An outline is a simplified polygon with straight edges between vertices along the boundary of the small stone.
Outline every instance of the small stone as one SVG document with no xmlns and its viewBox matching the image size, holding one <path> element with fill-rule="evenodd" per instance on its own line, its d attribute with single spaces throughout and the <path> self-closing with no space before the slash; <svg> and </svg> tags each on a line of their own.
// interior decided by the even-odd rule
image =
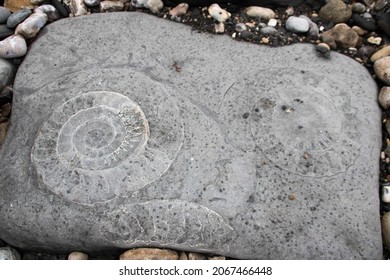
<svg viewBox="0 0 390 280">
<path fill-rule="evenodd" d="M 188 260 L 187 254 L 184 252 L 179 252 L 178 260 Z"/>
<path fill-rule="evenodd" d="M 18 34 L 23 36 L 23 37 L 27 39 L 35 37 L 40 30 L 46 23 L 48 20 L 48 16 L 44 13 L 34 13 L 28 17 L 28 18 L 16 27 L 15 34 Z"/>
<path fill-rule="evenodd" d="M 13 35 L 9 37 L 0 42 L 0 57 L 8 59 L 11 58 L 15 58 L 24 56 L 27 52 L 27 45 L 25 40 L 22 36 L 18 35 Z"/>
<path fill-rule="evenodd" d="M 377 21 L 377 24 L 382 31 L 389 36 L 390 36 L 390 13 L 384 13 L 382 16 L 381 15 Z"/>
<path fill-rule="evenodd" d="M 358 53 L 357 53 L 359 57 L 366 58 L 370 57 L 375 53 L 376 49 L 376 48 L 372 46 L 367 45 L 365 46 L 361 46 L 363 47 L 359 48 Z"/>
<path fill-rule="evenodd" d="M 171 14 L 172 19 L 177 19 L 184 15 L 188 12 L 189 6 L 187 3 L 182 3 L 176 6 L 176 7 L 169 11 L 170 16 Z"/>
<path fill-rule="evenodd" d="M 8 18 L 7 23 L 6 23 L 8 28 L 14 28 L 19 24 L 22 22 L 32 14 L 31 10 L 29 9 L 23 9 L 19 11 L 14 13 Z"/>
<path fill-rule="evenodd" d="M 380 45 L 382 41 L 382 38 L 380 37 L 374 37 L 372 36 L 368 38 L 367 41 L 369 43 L 375 45 Z"/>
<path fill-rule="evenodd" d="M 300 15 L 299 18 L 302 18 L 308 21 L 309 25 L 309 29 L 307 33 L 307 36 L 311 39 L 317 39 L 319 36 L 319 30 L 318 25 L 314 22 L 308 17 L 304 15 Z"/>
<path fill-rule="evenodd" d="M 383 242 L 387 248 L 390 248 L 390 212 L 388 212 L 384 214 L 381 219 L 382 230 Z"/>
<path fill-rule="evenodd" d="M 209 255 L 208 260 L 226 260 L 226 257 L 222 256 L 210 256 Z"/>
<path fill-rule="evenodd" d="M 374 9 L 377 10 L 381 10 L 388 4 L 388 0 L 378 0 L 375 4 Z"/>
<path fill-rule="evenodd" d="M 12 84 L 16 71 L 15 67 L 13 64 L 6 60 L 2 58 L 0 58 L 0 88 L 2 89 L 4 86 Z"/>
<path fill-rule="evenodd" d="M 335 43 L 338 47 L 342 48 L 345 48 L 356 47 L 360 41 L 361 39 L 357 33 L 351 28 L 347 25 L 343 23 L 341 23 L 336 25 L 331 29 L 322 33 L 321 36 L 321 40 L 326 43 L 328 43 L 331 48 L 333 49 L 331 43 L 333 39 Z"/>
<path fill-rule="evenodd" d="M 371 31 L 375 31 L 377 28 L 377 26 L 371 21 L 367 20 L 361 16 L 356 14 L 355 13 L 352 17 L 352 19 L 356 25 L 360 27 L 365 30 Z"/>
<path fill-rule="evenodd" d="M 382 201 L 386 203 L 390 203 L 390 186 L 382 186 L 382 193 L 381 197 Z"/>
<path fill-rule="evenodd" d="M 254 35 L 252 32 L 248 31 L 244 30 L 246 31 L 241 32 L 240 36 L 242 36 L 240 37 L 247 41 L 249 41 L 253 39 Z"/>
<path fill-rule="evenodd" d="M 208 11 L 211 17 L 220 23 L 222 23 L 224 22 L 231 17 L 231 14 L 225 10 L 221 8 L 218 4 L 212 4 L 208 9 Z"/>
<path fill-rule="evenodd" d="M 156 14 L 162 9 L 164 5 L 162 1 L 160 0 L 132 0 L 131 2 L 132 6 L 133 6 L 137 8 L 148 8 L 152 13 Z"/>
<path fill-rule="evenodd" d="M 388 56 L 390 56 L 390 45 L 386 45 L 388 46 L 384 46 L 384 47 L 373 54 L 370 59 L 372 63 L 373 63 L 379 59 Z"/>
<path fill-rule="evenodd" d="M 267 26 L 274 27 L 276 27 L 278 23 L 278 21 L 277 20 L 272 18 L 271 20 L 270 18 L 267 24 Z"/>
<path fill-rule="evenodd" d="M 346 5 L 343 1 L 339 0 L 330 0 L 327 4 L 322 7 L 319 12 L 319 16 L 324 20 L 333 22 L 334 23 L 343 23 L 349 20 L 352 14 L 352 11 L 350 7 Z"/>
<path fill-rule="evenodd" d="M 3 7 L 0 6 L 0 24 L 6 23 L 8 19 L 11 14 L 11 12 L 7 9 Z"/>
<path fill-rule="evenodd" d="M 71 0 L 70 3 L 70 8 L 71 12 L 75 17 L 85 15 L 88 13 L 87 8 L 83 1 L 84 0 Z"/>
<path fill-rule="evenodd" d="M 319 54 L 324 55 L 328 55 L 330 51 L 330 46 L 328 44 L 324 43 L 320 43 L 316 46 L 316 50 Z"/>
<path fill-rule="evenodd" d="M 4 3 L 4 7 L 8 9 L 8 10 L 12 12 L 16 12 L 24 8 L 29 8 L 31 9 L 35 7 L 33 6 L 35 5 L 31 4 L 30 0 L 5 0 Z"/>
<path fill-rule="evenodd" d="M 202 255 L 202 254 L 190 252 L 188 255 L 188 260 L 205 260 L 207 259 L 206 256 Z"/>
<path fill-rule="evenodd" d="M 269 44 L 269 38 L 267 37 L 262 37 L 261 42 L 264 44 Z"/>
<path fill-rule="evenodd" d="M 12 105 L 11 107 L 11 103 L 7 103 L 3 105 L 0 108 L 0 116 L 6 118 L 10 116 Z"/>
<path fill-rule="evenodd" d="M 276 35 L 278 34 L 278 30 L 276 28 L 268 26 L 264 27 L 260 29 L 260 33 L 264 35 Z"/>
<path fill-rule="evenodd" d="M 287 19 L 286 24 L 286 29 L 295 33 L 306 33 L 309 29 L 309 23 L 306 19 L 293 16 L 291 16 Z"/>
<path fill-rule="evenodd" d="M 372 16 L 371 13 L 366 12 L 362 14 L 362 17 L 367 20 L 372 20 Z"/>
<path fill-rule="evenodd" d="M 46 0 L 30 0 L 31 4 L 35 5 L 39 5 L 45 1 Z"/>
<path fill-rule="evenodd" d="M 285 12 L 286 15 L 288 16 L 292 16 L 294 13 L 294 8 L 290 6 L 289 8 L 288 6 Z"/>
<path fill-rule="evenodd" d="M 120 260 L 178 260 L 178 255 L 175 251 L 167 249 L 144 248 L 143 248 L 140 248 L 136 249 L 128 250 L 120 255 Z"/>
<path fill-rule="evenodd" d="M 383 81 L 385 84 L 390 85 L 390 56 L 386 56 L 377 60 L 376 61 L 374 64 L 374 69 L 375 73 L 379 79 Z"/>
<path fill-rule="evenodd" d="M 365 35 L 368 31 L 358 26 L 353 26 L 352 29 L 360 36 L 361 36 Z"/>
<path fill-rule="evenodd" d="M 215 24 L 215 33 L 220 34 L 224 33 L 225 31 L 225 27 L 224 23 L 220 22 L 220 23 Z"/>
<path fill-rule="evenodd" d="M 84 0 L 84 4 L 88 7 L 94 7 L 99 5 L 100 4 L 100 0 Z"/>
<path fill-rule="evenodd" d="M 0 250 L 0 260 L 21 260 L 20 254 L 13 248 L 8 246 L 4 247 L 1 247 Z M 2 125 L 1 123 L 0 126 Z M 1 132 L 1 127 L 0 130 Z"/>
<path fill-rule="evenodd" d="M 54 6 L 46 4 L 47 5 L 42 5 L 38 7 L 33 11 L 36 13 L 42 13 L 47 15 L 49 23 L 57 20 L 61 18 L 60 14 Z"/>
<path fill-rule="evenodd" d="M 5 24 L 1 25 L 0 26 L 0 40 L 4 39 L 10 36 L 11 35 L 15 33 L 14 29 L 12 29 L 8 28 Z"/>
<path fill-rule="evenodd" d="M 60 1 L 62 0 L 50 0 L 50 2 L 56 9 L 62 17 L 68 17 L 69 15 L 69 10 L 68 6 L 66 6 Z"/>
<path fill-rule="evenodd" d="M 352 11 L 355 13 L 361 14 L 365 12 L 366 10 L 366 8 L 364 4 L 357 2 L 356 2 L 352 4 Z"/>
<path fill-rule="evenodd" d="M 100 12 L 115 12 L 123 10 L 124 6 L 125 5 L 121 2 L 117 1 L 103 1 L 101 2 L 100 3 Z"/>
<path fill-rule="evenodd" d="M 379 103 L 385 110 L 389 109 L 390 105 L 390 87 L 389 87 L 386 86 L 381 88 L 378 98 Z"/>
<path fill-rule="evenodd" d="M 0 106 L 2 106 L 8 103 L 11 103 L 12 101 L 13 94 L 12 89 L 10 86 L 5 86 L 7 87 L 4 87 L 0 94 Z M 2 247 L 1 245 L 0 247 Z"/>
<path fill-rule="evenodd" d="M 245 11 L 246 15 L 250 16 L 251 17 L 256 17 L 261 19 L 268 20 L 272 18 L 275 18 L 275 13 L 272 9 L 260 7 L 258 6 L 249 6 Z"/>
<path fill-rule="evenodd" d="M 73 252 L 69 254 L 68 259 L 69 260 L 88 260 L 88 255 L 82 252 L 76 252 L 78 251 L 74 252 Z"/>
<path fill-rule="evenodd" d="M 7 135 L 9 123 L 7 120 L 6 122 L 0 123 L 0 148 L 1 146 L 4 142 Z M 1 255 L 1 249 L 3 248 L 0 248 L 0 260 L 2 260 Z"/>
<path fill-rule="evenodd" d="M 247 28 L 246 24 L 242 23 L 237 23 L 235 27 L 235 31 L 239 32 L 243 32 L 243 31 L 247 30 Z"/>
</svg>

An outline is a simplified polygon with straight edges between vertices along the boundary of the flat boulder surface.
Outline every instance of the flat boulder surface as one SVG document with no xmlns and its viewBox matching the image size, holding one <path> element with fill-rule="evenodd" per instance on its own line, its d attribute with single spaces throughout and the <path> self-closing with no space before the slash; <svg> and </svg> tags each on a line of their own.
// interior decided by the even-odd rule
<svg viewBox="0 0 390 280">
<path fill-rule="evenodd" d="M 317 57 L 314 45 L 298 44 L 277 49 L 235 41 L 228 37 L 199 33 L 177 23 L 134 12 L 101 14 L 61 20 L 47 26 L 33 45 L 18 71 L 14 86 L 13 108 L 9 132 L 0 152 L 0 238 L 13 246 L 29 250 L 67 252 L 74 251 L 97 252 L 139 247 L 155 247 L 216 254 L 242 259 L 378 259 L 382 257 L 378 188 L 381 129 L 376 84 L 366 69 L 348 57 L 335 53 L 328 59 Z"/>
</svg>

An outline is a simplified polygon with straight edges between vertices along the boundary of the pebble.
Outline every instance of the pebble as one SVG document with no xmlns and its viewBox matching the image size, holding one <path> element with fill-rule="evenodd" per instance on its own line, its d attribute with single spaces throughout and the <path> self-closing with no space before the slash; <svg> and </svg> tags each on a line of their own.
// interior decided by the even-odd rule
<svg viewBox="0 0 390 280">
<path fill-rule="evenodd" d="M 276 19 L 272 18 L 271 20 L 270 18 L 267 24 L 267 26 L 274 27 L 276 27 L 278 23 L 278 21 Z"/>
<path fill-rule="evenodd" d="M 45 1 L 46 0 L 30 0 L 31 4 L 35 5 L 39 5 Z"/>
<path fill-rule="evenodd" d="M 221 34 L 225 32 L 225 27 L 224 23 L 220 22 L 220 23 L 215 24 L 215 33 L 220 34 Z"/>
<path fill-rule="evenodd" d="M 208 260 L 226 260 L 226 257 L 222 256 L 210 256 L 209 255 Z"/>
<path fill-rule="evenodd" d="M 62 17 L 68 17 L 69 15 L 68 6 L 65 7 L 63 3 L 62 4 L 61 0 L 50 0 L 51 4 L 55 7 Z"/>
<path fill-rule="evenodd" d="M 309 29 L 309 23 L 306 19 L 298 17 L 292 16 L 291 16 L 287 19 L 286 24 L 286 29 L 295 33 L 306 33 Z"/>
<path fill-rule="evenodd" d="M 136 249 L 128 250 L 120 255 L 120 260 L 178 260 L 178 255 L 175 251 L 167 249 L 145 248 L 138 248 Z"/>
<path fill-rule="evenodd" d="M 378 0 L 375 4 L 374 9 L 377 10 L 381 10 L 388 4 L 388 0 Z"/>
<path fill-rule="evenodd" d="M 331 29 L 322 33 L 321 36 L 321 40 L 326 43 L 333 49 L 335 49 L 335 45 L 339 47 L 344 49 L 357 46 L 361 39 L 357 33 L 351 28 L 347 25 L 343 23 L 340 23 L 336 25 Z M 334 43 L 331 42 L 334 41 Z"/>
<path fill-rule="evenodd" d="M 387 248 L 390 248 L 390 212 L 388 212 L 384 214 L 381 219 L 382 231 L 382 233 L 383 241 Z"/>
<path fill-rule="evenodd" d="M 386 34 L 389 36 L 390 36 L 390 13 L 384 13 L 382 16 L 381 15 L 377 21 L 377 24 L 380 29 Z"/>
<path fill-rule="evenodd" d="M 88 255 L 82 252 L 76 252 L 78 251 L 74 252 L 73 252 L 69 254 L 68 259 L 69 260 L 88 260 Z"/>
<path fill-rule="evenodd" d="M 188 255 L 188 260 L 207 260 L 207 257 L 203 255 L 198 253 L 190 252 Z"/>
<path fill-rule="evenodd" d="M 0 26 L 0 40 L 4 39 L 8 37 L 13 34 L 14 34 L 14 29 L 12 29 L 8 28 L 5 24 L 1 25 Z"/>
<path fill-rule="evenodd" d="M 0 94 L 0 106 L 2 106 L 8 103 L 10 103 L 12 102 L 12 98 L 13 94 L 12 89 L 10 86 L 5 86 L 7 87 L 4 87 Z M 2 246 L 0 246 L 0 247 L 4 247 Z"/>
<path fill-rule="evenodd" d="M 9 37 L 0 42 L 0 57 L 8 59 L 13 58 L 21 57 L 25 55 L 27 52 L 27 45 L 25 39 L 20 35 L 15 34 Z"/>
<path fill-rule="evenodd" d="M 324 20 L 329 21 L 336 23 L 342 23 L 347 22 L 350 18 L 352 14 L 352 11 L 350 7 L 346 5 L 343 1 L 339 0 L 330 0 L 327 4 L 322 7 L 319 12 L 319 16 Z"/>
<path fill-rule="evenodd" d="M 262 37 L 261 42 L 264 44 L 269 44 L 269 38 L 265 37 Z"/>
<path fill-rule="evenodd" d="M 4 118 L 8 118 L 10 116 L 12 105 L 11 107 L 11 103 L 7 103 L 3 105 L 0 108 L 0 116 Z"/>
<path fill-rule="evenodd" d="M 18 34 L 23 36 L 23 37 L 27 39 L 35 37 L 40 30 L 46 23 L 48 20 L 48 16 L 44 13 L 34 13 L 28 17 L 28 18 L 16 27 L 15 34 Z"/>
<path fill-rule="evenodd" d="M 100 4 L 100 12 L 115 12 L 123 10 L 124 6 L 125 5 L 121 2 L 117 1 L 101 1 Z"/>
<path fill-rule="evenodd" d="M 331 50 L 329 45 L 325 43 L 319 43 L 316 47 L 316 51 L 322 56 L 328 57 L 330 53 L 330 49 Z"/>
<path fill-rule="evenodd" d="M 252 40 L 254 36 L 254 34 L 249 31 L 248 31 L 244 30 L 246 31 L 241 32 L 240 37 L 247 41 L 248 41 Z"/>
<path fill-rule="evenodd" d="M 170 16 L 171 14 L 172 19 L 177 19 L 183 15 L 184 15 L 188 12 L 189 6 L 187 3 L 182 3 L 178 5 L 171 10 L 169 12 Z"/>
<path fill-rule="evenodd" d="M 390 56 L 390 45 L 387 45 L 382 48 L 374 53 L 371 57 L 370 59 L 372 63 L 373 63 L 379 59 L 384 57 L 386 56 Z"/>
<path fill-rule="evenodd" d="M 49 23 L 57 20 L 61 18 L 60 14 L 54 6 L 46 4 L 47 5 L 42 5 L 38 7 L 34 10 L 34 13 L 42 13 L 47 15 Z"/>
<path fill-rule="evenodd" d="M 0 148 L 1 146 L 4 142 L 7 135 L 7 134 L 9 123 L 8 121 L 1 123 L 0 124 Z M 3 248 L 0 248 L 0 260 L 2 260 L 2 253 L 1 249 Z"/>
<path fill-rule="evenodd" d="M 20 255 L 15 249 L 11 247 L 7 246 L 5 247 L 1 247 L 0 250 L 0 260 L 21 260 L 21 256 Z"/>
<path fill-rule="evenodd" d="M 14 65 L 8 61 L 2 58 L 0 58 L 0 88 L 1 90 L 4 86 L 12 84 L 14 79 L 15 73 L 16 70 Z"/>
<path fill-rule="evenodd" d="M 187 254 L 184 252 L 179 252 L 178 256 L 178 260 L 188 260 Z"/>
<path fill-rule="evenodd" d="M 256 17 L 261 19 L 268 20 L 272 18 L 275 18 L 275 13 L 272 9 L 256 6 L 249 6 L 245 11 L 246 15 L 252 17 Z"/>
<path fill-rule="evenodd" d="M 368 31 L 364 29 L 360 28 L 362 27 L 357 26 L 353 26 L 352 29 L 360 36 L 361 36 L 365 35 Z"/>
<path fill-rule="evenodd" d="M 370 31 L 374 31 L 378 28 L 377 27 L 372 21 L 365 20 L 362 16 L 355 14 L 352 16 L 352 20 L 354 21 L 354 24 L 360 27 L 365 30 Z"/>
<path fill-rule="evenodd" d="M 84 0 L 84 4 L 88 7 L 94 7 L 99 5 L 100 4 L 100 0 Z"/>
<path fill-rule="evenodd" d="M 352 4 L 352 11 L 355 13 L 361 14 L 365 12 L 366 10 L 366 8 L 364 4 L 357 2 L 356 2 Z"/>
<path fill-rule="evenodd" d="M 379 79 L 383 81 L 385 84 L 390 85 L 390 56 L 386 56 L 377 60 L 376 61 L 374 64 L 374 69 L 375 73 Z"/>
<path fill-rule="evenodd" d="M 375 45 L 380 45 L 382 41 L 382 38 L 380 37 L 374 37 L 372 36 L 368 38 L 367 41 L 369 43 Z"/>
<path fill-rule="evenodd" d="M 264 35 L 277 35 L 279 33 L 277 29 L 273 27 L 267 26 L 265 27 L 264 27 L 260 29 L 260 33 Z"/>
<path fill-rule="evenodd" d="M 235 27 L 235 31 L 240 32 L 247 30 L 247 26 L 243 23 L 237 23 Z"/>
<path fill-rule="evenodd" d="M 0 6 L 0 24 L 6 23 L 8 19 L 11 14 L 11 12 L 7 9 L 3 7 Z"/>
<path fill-rule="evenodd" d="M 376 49 L 375 47 L 367 45 L 360 47 L 357 54 L 361 57 L 366 58 L 370 57 L 375 53 Z"/>
<path fill-rule="evenodd" d="M 32 14 L 32 11 L 29 9 L 23 9 L 19 11 L 14 13 L 8 18 L 7 23 L 6 23 L 8 28 L 14 28 Z"/>
<path fill-rule="evenodd" d="M 294 8 L 290 6 L 286 8 L 288 9 L 285 10 L 285 14 L 288 16 L 292 16 L 294 13 Z"/>
<path fill-rule="evenodd" d="M 379 103 L 385 110 L 389 109 L 390 105 L 390 87 L 386 86 L 385 86 L 381 88 L 378 98 Z"/>
<path fill-rule="evenodd" d="M 307 20 L 309 24 L 309 29 L 307 34 L 308 38 L 313 39 L 317 39 L 319 36 L 319 30 L 318 25 L 314 22 L 308 17 L 304 15 L 300 15 L 299 18 L 302 18 Z"/>
<path fill-rule="evenodd" d="M 362 14 L 362 17 L 367 20 L 372 20 L 372 15 L 370 13 L 366 12 Z"/>
<path fill-rule="evenodd" d="M 208 9 L 208 11 L 211 17 L 220 23 L 222 23 L 224 22 L 231 17 L 231 14 L 225 10 L 221 8 L 218 4 L 212 4 Z"/>
<path fill-rule="evenodd" d="M 160 0 L 132 0 L 131 2 L 132 6 L 139 8 L 148 8 L 153 14 L 157 14 L 163 7 L 164 5 L 162 1 Z"/>
<path fill-rule="evenodd" d="M 386 203 L 390 203 L 390 186 L 382 186 L 382 193 L 381 197 L 382 201 Z"/>
<path fill-rule="evenodd" d="M 88 11 L 87 12 L 87 8 L 83 1 L 84 0 L 71 0 L 70 4 L 69 8 L 70 7 L 71 12 L 75 17 L 80 16 L 86 15 Z"/>
</svg>

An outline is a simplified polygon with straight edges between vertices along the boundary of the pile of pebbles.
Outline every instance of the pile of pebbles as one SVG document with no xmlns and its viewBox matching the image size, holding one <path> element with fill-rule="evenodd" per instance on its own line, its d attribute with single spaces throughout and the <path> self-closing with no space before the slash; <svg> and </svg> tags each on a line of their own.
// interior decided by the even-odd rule
<svg viewBox="0 0 390 280">
<path fill-rule="evenodd" d="M 5 0 L 4 7 L 0 7 L 0 143 L 2 144 L 7 132 L 12 106 L 12 84 L 18 66 L 22 61 L 28 50 L 28 46 L 33 42 L 39 32 L 45 25 L 62 18 L 88 15 L 92 13 L 142 11 L 166 19 L 186 24 L 201 32 L 230 35 L 232 39 L 276 47 L 302 42 L 311 43 L 315 46 L 319 57 L 332 60 L 331 50 L 347 55 L 366 67 L 377 82 L 380 89 L 378 100 L 383 110 L 383 145 L 380 157 L 381 169 L 380 182 L 381 214 L 385 252 L 383 258 L 390 259 L 390 175 L 390 5 L 387 0 L 362 0 L 356 1 L 328 0 L 326 3 L 320 0 L 305 1 L 299 7 L 279 7 L 273 9 L 259 6 L 243 7 L 232 4 L 219 5 L 211 1 L 209 6 L 190 6 L 186 3 L 181 3 L 174 7 L 165 7 L 161 0 L 115 0 L 111 1 L 91 0 Z M 74 252 L 67 255 L 57 255 L 16 251 L 0 240 L 0 259 L 152 259 L 225 259 L 224 257 L 149 248 L 141 248 L 127 251 L 119 255 L 114 254 L 89 256 L 81 252 Z"/>
</svg>

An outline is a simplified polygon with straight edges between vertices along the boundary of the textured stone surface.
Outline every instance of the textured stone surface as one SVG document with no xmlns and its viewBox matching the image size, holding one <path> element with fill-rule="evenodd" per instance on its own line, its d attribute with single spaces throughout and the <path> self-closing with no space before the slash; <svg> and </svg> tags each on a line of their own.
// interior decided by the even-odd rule
<svg viewBox="0 0 390 280">
<path fill-rule="evenodd" d="M 120 255 L 120 260 L 178 260 L 178 255 L 175 251 L 167 249 L 142 248 L 136 248 L 138 249 L 129 250 L 125 252 Z"/>
<path fill-rule="evenodd" d="M 314 46 L 302 44 L 280 48 L 270 48 L 233 41 L 228 37 L 192 32 L 190 28 L 143 14 L 133 13 L 109 13 L 56 21 L 43 29 L 20 67 L 16 77 L 10 131 L 0 153 L 0 192 L 0 238 L 15 247 L 32 249 L 87 252 L 117 248 L 158 247 L 241 258 L 274 259 L 374 259 L 383 257 L 378 198 L 379 155 L 381 144 L 380 112 L 377 102 L 377 86 L 365 68 L 349 58 L 336 53 L 331 53 L 331 59 L 318 58 Z"/>
</svg>

